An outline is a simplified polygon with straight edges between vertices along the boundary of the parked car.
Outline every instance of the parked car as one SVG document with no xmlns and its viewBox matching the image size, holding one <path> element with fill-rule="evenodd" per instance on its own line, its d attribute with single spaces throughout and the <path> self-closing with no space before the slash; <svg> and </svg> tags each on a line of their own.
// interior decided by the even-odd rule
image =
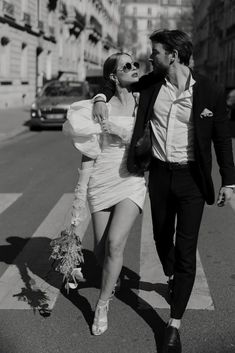
<svg viewBox="0 0 235 353">
<path fill-rule="evenodd" d="M 69 81 L 64 81 L 52 80 L 45 85 L 40 92 L 37 97 L 35 101 L 32 105 L 30 113 L 31 117 L 30 122 L 30 130 L 38 130 L 44 127 L 55 127 L 62 126 L 66 119 L 67 111 L 69 107 L 73 102 L 90 98 L 89 84 L 87 82 Z"/>
</svg>

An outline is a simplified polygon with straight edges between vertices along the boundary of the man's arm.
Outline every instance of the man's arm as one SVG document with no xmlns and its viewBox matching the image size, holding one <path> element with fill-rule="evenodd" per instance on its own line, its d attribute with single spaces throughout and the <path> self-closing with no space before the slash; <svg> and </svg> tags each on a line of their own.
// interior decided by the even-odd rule
<svg viewBox="0 0 235 353">
<path fill-rule="evenodd" d="M 154 72 L 150 72 L 150 73 L 144 75 L 140 78 L 138 82 L 133 83 L 131 87 L 133 92 L 140 92 L 144 89 L 145 89 L 149 86 L 157 82 L 161 77 L 155 73 Z M 104 83 L 100 91 L 94 98 L 94 102 L 96 102 L 96 101 L 104 98 L 101 94 L 105 96 L 107 98 L 103 101 L 107 102 L 111 99 L 114 94 L 116 89 L 115 84 L 110 81 L 106 80 L 108 81 L 104 81 Z"/>
<path fill-rule="evenodd" d="M 100 94 L 104 95 L 106 98 L 105 102 L 107 102 L 112 98 L 115 93 L 116 88 L 114 83 L 111 81 L 105 80 L 103 86 L 102 86 L 100 91 L 94 98 L 94 102 L 103 97 L 100 97 Z"/>
<path fill-rule="evenodd" d="M 108 109 L 106 103 L 108 101 L 112 98 L 116 90 L 115 85 L 113 82 L 105 80 L 103 85 L 100 90 L 100 91 L 93 99 L 94 103 L 93 108 L 93 119 L 96 121 L 100 122 L 108 118 Z"/>
<path fill-rule="evenodd" d="M 213 141 L 216 154 L 217 161 L 219 166 L 220 172 L 222 179 L 222 186 L 220 190 L 217 202 L 218 206 L 222 206 L 227 203 L 230 199 L 233 193 L 233 187 L 235 184 L 235 170 L 233 158 L 232 143 L 229 126 L 229 122 L 227 109 L 226 104 L 224 91 L 221 89 L 219 89 L 217 94 L 215 108 L 215 113 L 213 131 Z"/>
<path fill-rule="evenodd" d="M 112 82 L 106 81 L 104 85 L 101 88 L 100 92 L 94 97 L 93 118 L 97 121 L 101 121 L 108 118 L 108 111 L 107 107 L 105 103 L 109 101 L 111 99 L 115 92 L 116 88 L 114 84 Z M 139 80 L 139 81 L 132 84 L 132 91 L 135 92 L 140 92 L 145 89 L 159 81 L 162 77 L 153 72 L 150 72 L 150 73 L 142 76 Z"/>
</svg>

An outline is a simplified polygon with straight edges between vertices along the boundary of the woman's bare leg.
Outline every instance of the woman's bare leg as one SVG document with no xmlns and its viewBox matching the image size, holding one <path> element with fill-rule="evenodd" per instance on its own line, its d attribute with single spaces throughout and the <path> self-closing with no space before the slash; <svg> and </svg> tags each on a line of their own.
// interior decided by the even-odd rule
<svg viewBox="0 0 235 353">
<path fill-rule="evenodd" d="M 108 231 L 112 217 L 112 211 L 110 210 L 104 210 L 106 211 L 101 211 L 93 213 L 92 216 L 93 227 L 94 237 L 94 253 L 98 263 L 102 268 L 103 266 L 105 254 L 105 245 Z"/>
<path fill-rule="evenodd" d="M 102 283 L 100 294 L 100 300 L 107 301 L 110 297 L 120 274 L 123 263 L 123 256 L 124 250 L 129 233 L 134 222 L 136 218 L 139 213 L 139 209 L 137 205 L 129 199 L 125 199 L 116 205 L 114 211 L 111 222 L 106 242 L 106 250 L 104 266 L 103 268 Z"/>
<path fill-rule="evenodd" d="M 106 243 L 106 250 L 102 278 L 102 284 L 99 299 L 96 306 L 94 319 L 92 327 L 92 333 L 95 335 L 100 335 L 106 331 L 108 327 L 108 322 L 107 315 L 109 307 L 109 300 L 116 283 L 122 267 L 123 261 L 123 254 L 128 235 L 135 219 L 139 212 L 138 206 L 128 199 L 127 199 L 115 205 L 111 218 L 111 222 L 108 227 L 108 231 Z"/>
</svg>

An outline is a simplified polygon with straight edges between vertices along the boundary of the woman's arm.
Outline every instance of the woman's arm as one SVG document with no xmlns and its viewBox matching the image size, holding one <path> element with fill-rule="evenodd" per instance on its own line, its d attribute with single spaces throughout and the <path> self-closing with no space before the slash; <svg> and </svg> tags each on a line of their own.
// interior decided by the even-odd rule
<svg viewBox="0 0 235 353">
<path fill-rule="evenodd" d="M 102 119 L 101 125 L 104 132 L 118 136 L 120 139 L 121 137 L 122 142 L 126 144 L 130 143 L 132 135 L 132 130 L 121 127 L 115 124 L 114 122 L 104 119 L 103 121 Z"/>
</svg>

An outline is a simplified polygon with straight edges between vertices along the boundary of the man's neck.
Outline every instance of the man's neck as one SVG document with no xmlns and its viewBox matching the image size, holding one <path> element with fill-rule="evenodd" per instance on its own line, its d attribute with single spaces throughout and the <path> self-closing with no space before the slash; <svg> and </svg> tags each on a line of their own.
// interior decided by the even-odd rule
<svg viewBox="0 0 235 353">
<path fill-rule="evenodd" d="M 171 84 L 177 88 L 180 93 L 189 88 L 190 78 L 191 74 L 189 69 L 187 66 L 180 64 L 175 64 L 177 65 L 171 66 L 168 74 L 167 77 Z"/>
</svg>

